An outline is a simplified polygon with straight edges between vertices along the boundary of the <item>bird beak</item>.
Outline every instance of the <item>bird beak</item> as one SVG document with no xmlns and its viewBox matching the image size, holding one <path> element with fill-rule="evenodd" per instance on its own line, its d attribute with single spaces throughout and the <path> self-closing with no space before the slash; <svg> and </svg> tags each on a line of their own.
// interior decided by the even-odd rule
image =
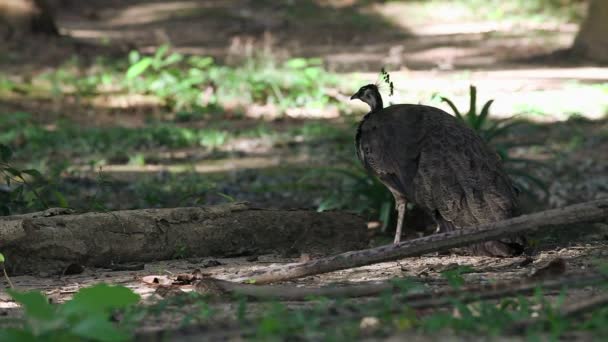
<svg viewBox="0 0 608 342">
<path fill-rule="evenodd" d="M 356 93 L 350 97 L 350 100 L 358 99 L 361 97 L 359 97 L 360 95 L 358 91 L 357 93 Z"/>
</svg>

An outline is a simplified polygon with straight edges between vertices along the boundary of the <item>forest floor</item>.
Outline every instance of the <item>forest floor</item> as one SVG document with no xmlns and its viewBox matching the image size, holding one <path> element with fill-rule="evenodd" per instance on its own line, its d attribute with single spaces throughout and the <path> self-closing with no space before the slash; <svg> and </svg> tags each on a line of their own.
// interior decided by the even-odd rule
<svg viewBox="0 0 608 342">
<path fill-rule="evenodd" d="M 608 68 L 574 60 L 554 52 L 569 47 L 579 26 L 571 20 L 549 14 L 536 17 L 508 13 L 500 20 L 492 19 L 491 13 L 477 13 L 467 7 L 450 8 L 416 2 L 314 1 L 281 2 L 271 1 L 93 1 L 60 8 L 57 21 L 63 35 L 61 39 L 32 38 L 25 43 L 16 39 L 0 46 L 0 68 L 7 79 L 19 83 L 51 71 L 70 71 L 75 54 L 80 68 L 94 70 L 97 58 L 125 59 L 131 49 L 153 54 L 161 44 L 169 44 L 176 52 L 214 57 L 220 63 L 235 65 L 252 56 L 252 51 L 267 51 L 263 58 L 286 60 L 297 57 L 322 58 L 323 68 L 344 80 L 329 92 L 341 104 L 328 106 L 326 110 L 296 111 L 287 115 L 280 110 L 255 103 L 242 114 L 223 107 L 217 114 L 178 120 L 176 114 L 149 97 L 136 94 L 89 96 L 70 92 L 52 96 L 0 90 L 0 111 L 15 115 L 0 119 L 0 127 L 7 130 L 1 139 L 15 148 L 17 163 L 58 174 L 55 180 L 66 201 L 83 210 L 108 210 L 220 203 L 228 199 L 245 200 L 262 207 L 316 208 L 334 194 L 352 200 L 351 211 L 369 204 L 371 200 L 349 194 L 348 184 L 329 173 L 311 183 L 309 176 L 322 167 L 353 167 L 353 139 L 356 122 L 364 110 L 361 105 L 345 103 L 352 92 L 365 83 L 377 81 L 379 68 L 386 65 L 396 86 L 391 102 L 427 103 L 450 109 L 433 97 L 434 93 L 450 97 L 460 109 L 467 107 L 469 83 L 477 86 L 482 102 L 493 98 L 492 117 L 501 118 L 517 115 L 527 122 L 501 139 L 505 142 L 526 142 L 509 151 L 513 156 L 543 162 L 542 168 L 530 162 L 520 169 L 543 181 L 542 188 L 524 181 L 530 192 L 524 195 L 524 211 L 528 212 L 608 197 Z M 290 282 L 296 285 L 318 286 L 334 282 L 414 278 L 432 290 L 450 286 L 441 273 L 458 265 L 472 268 L 463 276 L 467 285 L 524 278 L 557 257 L 566 260 L 566 272 L 595 269 L 607 256 L 608 224 L 599 223 L 537 235 L 538 245 L 531 263 L 525 257 L 498 259 L 449 255 L 429 255 L 309 277 Z M 58 277 L 16 276 L 11 279 L 21 289 L 39 289 L 60 303 L 71 297 L 78 289 L 100 281 L 128 286 L 145 297 L 152 295 L 156 288 L 142 281 L 143 276 L 189 273 L 198 268 L 222 280 L 266 265 L 295 261 L 271 254 L 218 260 L 218 266 L 205 257 L 147 263 L 135 271 L 112 271 L 88 268 L 82 274 Z M 158 138 L 157 127 L 174 126 L 180 136 L 199 129 L 209 133 L 200 138 L 214 141 L 202 147 L 190 144 L 135 144 L 106 148 L 86 147 L 113 143 L 121 135 L 149 134 Z M 145 321 L 138 331 L 183 328 L 184 315 L 168 309 L 160 316 Z M 204 321 L 208 324 L 234 319 L 239 303 L 215 303 L 217 315 Z M 600 292 L 595 286 L 567 292 L 568 299 Z M 6 293 L 1 293 L 0 303 L 9 316 L 17 314 Z M 413 334 L 393 327 L 369 338 Z M 228 340 L 241 337 L 242 331 L 236 330 L 209 336 Z M 378 233 L 372 240 L 373 245 L 388 242 L 387 236 Z M 375 218 L 378 214 L 363 210 L 362 215 Z M 305 304 L 285 303 L 294 310 Z M 79 134 L 95 137 L 83 140 Z"/>
</svg>

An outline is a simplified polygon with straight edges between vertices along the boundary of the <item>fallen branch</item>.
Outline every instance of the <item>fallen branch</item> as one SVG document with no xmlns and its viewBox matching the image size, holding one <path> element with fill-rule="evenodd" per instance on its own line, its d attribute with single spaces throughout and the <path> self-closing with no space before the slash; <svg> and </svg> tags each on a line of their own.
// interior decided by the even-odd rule
<svg viewBox="0 0 608 342">
<path fill-rule="evenodd" d="M 297 301 L 305 300 L 311 297 L 327 297 L 331 298 L 342 297 L 357 297 L 372 296 L 385 291 L 393 291 L 399 288 L 393 283 L 388 281 L 382 282 L 366 282 L 354 285 L 332 285 L 319 288 L 303 287 L 299 287 L 288 285 L 262 285 L 244 284 L 227 281 L 214 278 L 204 278 L 196 283 L 194 287 L 195 291 L 200 294 L 226 297 L 243 296 L 254 299 L 263 300 L 272 300 L 276 299 L 280 300 Z"/>
<path fill-rule="evenodd" d="M 276 210 L 251 208 L 246 203 L 232 203 L 223 205 L 183 208 L 147 209 L 65 215 L 62 211 L 52 210 L 34 214 L 4 217 L 0 221 L 0 249 L 7 259 L 6 265 L 13 275 L 33 272 L 60 273 L 70 264 L 111 268 L 115 264 L 160 260 L 178 257 L 220 257 L 272 253 L 297 255 L 301 253 L 328 254 L 367 247 L 367 228 L 363 219 L 345 212 L 328 212 L 320 213 L 310 210 Z"/>
<path fill-rule="evenodd" d="M 299 287 L 288 285 L 263 285 L 243 284 L 212 278 L 205 278 L 194 284 L 194 289 L 198 294 L 228 297 L 241 296 L 261 300 L 284 300 L 295 301 L 306 300 L 311 297 L 325 297 L 334 298 L 374 296 L 387 291 L 398 293 L 402 290 L 402 286 L 395 279 L 379 282 L 365 282 L 353 285 L 331 285 L 319 288 Z M 464 302 L 500 298 L 513 295 L 531 293 L 538 287 L 548 290 L 565 287 L 579 287 L 597 284 L 607 280 L 606 276 L 593 274 L 578 274 L 544 281 L 539 281 L 535 279 L 526 279 L 522 281 L 504 282 L 431 292 L 411 293 L 404 297 L 402 301 L 406 304 L 414 308 L 432 307 L 450 304 L 454 298 Z"/>
<path fill-rule="evenodd" d="M 255 271 L 246 276 L 238 278 L 234 281 L 249 281 L 258 284 L 263 284 L 281 281 L 356 267 L 413 256 L 417 256 L 427 253 L 447 250 L 452 248 L 465 246 L 474 243 L 498 239 L 504 237 L 541 230 L 548 230 L 559 226 L 600 220 L 608 218 L 608 199 L 602 199 L 550 210 L 474 227 L 466 228 L 450 232 L 402 242 L 397 245 L 388 245 L 364 250 L 348 252 L 307 262 L 282 265 Z"/>
</svg>

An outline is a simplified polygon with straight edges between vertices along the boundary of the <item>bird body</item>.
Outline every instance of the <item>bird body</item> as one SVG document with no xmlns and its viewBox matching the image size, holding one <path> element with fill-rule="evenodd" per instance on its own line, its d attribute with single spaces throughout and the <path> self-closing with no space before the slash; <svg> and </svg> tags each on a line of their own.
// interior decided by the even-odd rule
<svg viewBox="0 0 608 342">
<path fill-rule="evenodd" d="M 411 202 L 420 207 L 436 221 L 439 233 L 461 228 L 503 220 L 514 216 L 517 211 L 517 194 L 504 170 L 497 154 L 491 150 L 477 133 L 459 122 L 456 118 L 437 108 L 423 105 L 401 104 L 383 108 L 381 96 L 375 85 L 367 85 L 351 98 L 360 98 L 371 106 L 371 110 L 359 124 L 356 137 L 356 153 L 367 171 L 376 176 L 393 194 L 399 214 L 395 242 L 399 242 L 406 202 Z M 502 256 L 509 256 L 522 251 L 517 242 L 505 240 L 487 242 L 473 245 L 467 248 L 474 254 Z"/>
</svg>

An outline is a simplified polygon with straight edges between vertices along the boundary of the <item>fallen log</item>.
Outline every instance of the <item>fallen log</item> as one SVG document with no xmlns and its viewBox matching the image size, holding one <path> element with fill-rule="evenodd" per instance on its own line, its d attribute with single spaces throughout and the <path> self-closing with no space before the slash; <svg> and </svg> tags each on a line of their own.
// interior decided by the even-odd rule
<svg viewBox="0 0 608 342">
<path fill-rule="evenodd" d="M 396 245 L 387 245 L 369 249 L 348 252 L 307 262 L 282 265 L 257 270 L 233 280 L 239 282 L 244 281 L 259 284 L 263 284 L 287 280 L 382 262 L 400 259 L 406 257 L 418 256 L 427 253 L 447 250 L 468 245 L 474 243 L 492 240 L 523 233 L 528 233 L 540 230 L 547 230 L 565 225 L 602 220 L 608 218 L 608 199 L 602 199 L 521 216 L 502 221 L 462 229 L 454 231 L 402 242 Z"/>
<path fill-rule="evenodd" d="M 7 259 L 6 265 L 11 274 L 36 273 L 55 274 L 74 263 L 87 266 L 107 267 L 113 264 L 171 259 L 177 257 L 222 257 L 276 253 L 298 256 L 302 252 L 327 255 L 366 247 L 368 242 L 366 225 L 364 220 L 354 215 L 341 212 L 319 212 L 307 210 L 277 210 L 253 208 L 244 203 L 232 203 L 224 205 L 182 208 L 130 210 L 65 215 L 63 211 L 46 211 L 38 215 L 23 215 L 0 218 L 0 250 Z"/>
</svg>

